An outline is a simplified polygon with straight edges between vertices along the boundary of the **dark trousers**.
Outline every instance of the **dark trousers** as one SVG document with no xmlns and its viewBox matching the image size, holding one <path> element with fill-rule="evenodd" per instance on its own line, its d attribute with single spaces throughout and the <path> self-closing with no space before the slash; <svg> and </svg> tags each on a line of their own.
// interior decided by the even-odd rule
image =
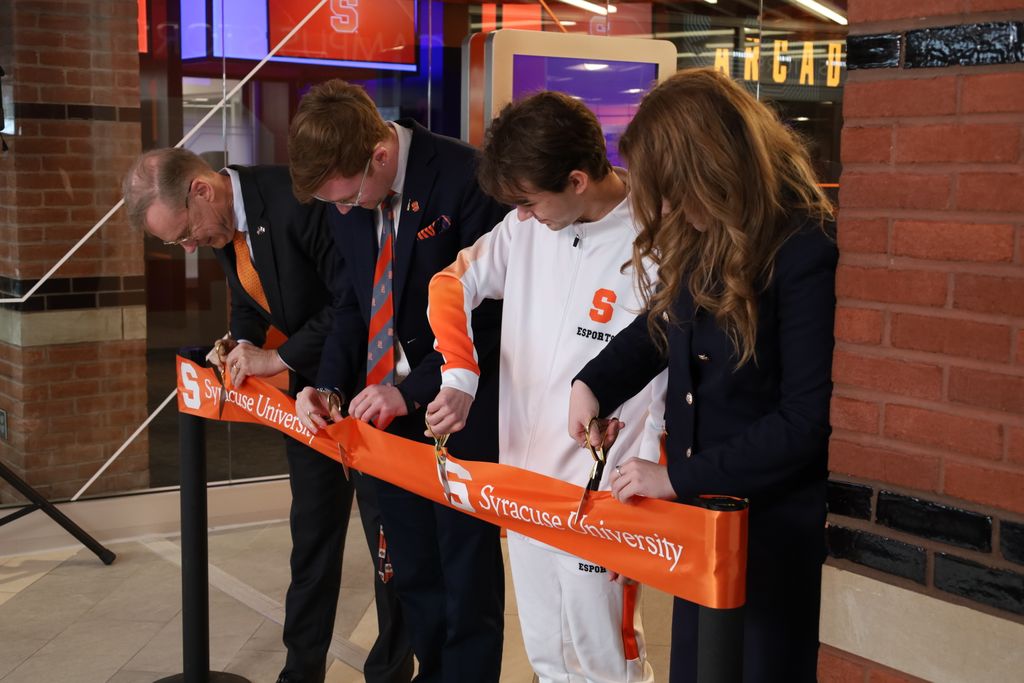
<svg viewBox="0 0 1024 683">
<path fill-rule="evenodd" d="M 413 652 L 408 631 L 394 581 L 383 582 L 378 573 L 378 556 L 381 521 L 374 480 L 354 470 L 349 470 L 355 486 L 361 522 L 370 554 L 374 579 L 374 590 L 378 624 L 378 636 L 368 655 L 363 672 L 366 683 L 408 683 L 412 678 L 414 665 Z"/>
<path fill-rule="evenodd" d="M 292 497 L 290 524 L 292 538 L 291 581 L 286 595 L 283 640 L 287 650 L 286 664 L 281 673 L 289 681 L 318 683 L 324 680 L 327 654 L 331 642 L 340 590 L 342 561 L 352 504 L 353 485 L 345 478 L 342 465 L 293 439 L 286 439 Z M 402 626 L 394 590 L 377 588 L 376 595 L 380 632 L 365 665 L 366 680 L 370 683 L 408 683 L 412 676 L 412 653 Z M 367 496 L 357 482 L 355 486 L 365 533 L 369 544 L 372 526 L 372 558 L 376 558 L 379 517 L 372 488 Z"/>
<path fill-rule="evenodd" d="M 808 510 L 784 510 L 766 519 L 751 505 L 747 577 L 747 601 L 744 607 L 743 683 L 812 683 L 816 681 L 822 563 L 824 559 L 824 502 Z M 670 683 L 693 683 L 697 682 L 698 607 L 693 603 L 677 598 L 674 602 L 670 670 Z"/>
<path fill-rule="evenodd" d="M 327 652 L 331 642 L 340 588 L 342 559 L 352 503 L 352 485 L 345 479 L 341 465 L 297 441 L 287 438 L 286 447 L 292 496 L 290 515 L 292 550 L 290 559 L 291 581 L 286 595 L 283 640 L 287 650 L 287 658 L 282 674 L 287 676 L 289 681 L 318 682 L 324 679 Z"/>
<path fill-rule="evenodd" d="M 419 671 L 415 681 L 423 683 L 489 683 L 499 681 L 503 645 L 504 575 L 498 528 L 469 516 L 410 493 L 380 480 L 375 480 L 386 535 L 394 569 L 393 579 L 409 626 L 413 649 L 419 662 Z"/>
<path fill-rule="evenodd" d="M 772 592 L 750 596 L 744 612 L 743 683 L 815 683 L 816 673 L 818 649 L 818 602 L 810 600 L 806 592 L 802 591 L 789 595 L 781 588 Z M 698 607 L 694 604 L 676 597 L 673 608 L 670 683 L 697 683 L 697 669 Z M 815 583 L 807 587 L 820 590 L 820 569 Z M 807 581 L 814 582 L 816 577 L 808 576 Z"/>
</svg>

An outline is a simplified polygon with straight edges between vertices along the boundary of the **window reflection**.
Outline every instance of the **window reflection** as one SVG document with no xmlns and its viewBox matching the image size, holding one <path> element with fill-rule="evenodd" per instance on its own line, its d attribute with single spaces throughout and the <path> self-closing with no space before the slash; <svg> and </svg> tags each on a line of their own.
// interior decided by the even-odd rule
<svg viewBox="0 0 1024 683">
<path fill-rule="evenodd" d="M 845 60 L 846 0 L 694 0 L 683 2 L 614 2 L 615 12 L 597 13 L 552 0 L 546 9 L 536 2 L 468 3 L 461 0 L 376 0 L 360 3 L 357 17 L 348 2 L 331 2 L 246 83 L 186 144 L 214 165 L 287 163 L 286 128 L 298 101 L 312 84 L 336 76 L 364 86 L 387 118 L 412 117 L 441 133 L 460 138 L 463 130 L 463 47 L 469 35 L 502 29 L 658 38 L 675 44 L 678 68 L 706 66 L 722 69 L 776 108 L 787 122 L 811 143 L 821 180 L 836 197 Z M 15 154 L 22 139 L 39 148 L 44 138 L 71 141 L 59 151 L 23 152 L 11 175 L 16 182 L 44 168 L 54 182 L 9 213 L 19 241 L 40 234 L 22 245 L 23 255 L 50 233 L 46 264 L 26 264 L 12 251 L 6 261 L 4 297 L 22 293 L 116 202 L 119 175 L 136 151 L 175 144 L 222 101 L 306 14 L 312 3 L 283 0 L 255 3 L 242 0 L 129 0 L 122 4 L 140 9 L 139 20 L 104 27 L 83 19 L 82 32 L 97 55 L 88 70 L 76 65 L 51 70 L 65 80 L 63 86 L 27 85 L 18 51 L 2 48 L 4 132 Z M 192 255 L 135 235 L 102 231 L 73 258 L 42 297 L 52 297 L 52 306 L 89 306 L 105 315 L 110 307 L 145 304 L 144 350 L 148 407 L 154 409 L 174 386 L 173 355 L 178 346 L 210 344 L 227 330 L 229 295 L 221 271 L 208 249 Z M 210 479 L 215 480 L 281 475 L 286 469 L 280 437 L 256 426 L 210 424 Z M 148 484 L 159 486 L 177 483 L 177 425 L 173 405 L 150 426 L 149 437 L 132 448 L 150 453 L 130 466 L 148 469 Z M 634 105 L 650 76 L 639 73 L 638 78 L 616 86 L 621 101 L 591 104 L 609 120 L 609 146 L 614 147 L 617 116 Z M 53 469 L 51 456 L 27 438 L 11 460 L 41 472 Z M 92 474 L 91 463 L 114 452 L 110 443 L 83 444 L 97 452 L 67 468 L 83 482 Z M 125 435 L 133 432 L 145 411 L 121 406 L 109 412 Z M 12 44 L 16 20 L 38 25 L 30 7 L 21 7 L 0 30 L 0 45 Z M 49 299 L 4 305 L 18 313 L 49 310 Z M 140 485 L 144 478 L 123 476 L 95 489 L 121 490 Z M 542 65 L 544 87 L 557 87 L 557 63 Z M 11 416 L 12 433 L 35 428 L 31 417 Z M 125 353 L 122 347 L 97 341 L 107 355 Z M 130 241 L 134 262 L 117 251 Z M 142 316 L 126 314 L 138 326 Z M 345 40 L 362 30 L 360 41 Z M 97 291 L 82 298 L 86 285 Z"/>
</svg>

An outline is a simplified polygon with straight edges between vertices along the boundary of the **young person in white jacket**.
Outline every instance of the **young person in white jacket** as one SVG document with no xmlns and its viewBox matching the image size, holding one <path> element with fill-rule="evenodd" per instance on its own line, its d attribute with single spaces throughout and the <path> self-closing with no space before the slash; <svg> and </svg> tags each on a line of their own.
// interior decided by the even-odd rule
<svg viewBox="0 0 1024 683">
<path fill-rule="evenodd" d="M 497 227 L 461 252 L 453 265 L 435 275 L 430 284 L 428 318 L 443 358 L 441 391 L 427 409 L 427 422 L 436 434 L 461 430 L 475 393 L 479 372 L 469 321 L 473 309 L 485 299 L 503 299 L 499 404 L 499 461 L 583 486 L 587 484 L 593 458 L 566 435 L 566 418 L 572 377 L 639 313 L 640 301 L 629 262 L 636 230 L 627 199 L 628 189 L 625 173 L 608 162 L 602 130 L 594 114 L 581 103 L 561 93 L 541 92 L 505 108 L 489 128 L 478 175 L 481 187 L 492 196 L 516 206 Z M 530 661 L 541 682 L 650 683 L 654 674 L 646 657 L 638 600 L 639 585 L 590 562 L 509 530 L 508 548 L 524 641 Z M 628 403 L 605 430 L 617 433 L 599 487 L 606 491 L 615 466 L 635 456 L 657 461 L 664 414 L 664 378 L 658 378 Z"/>
</svg>

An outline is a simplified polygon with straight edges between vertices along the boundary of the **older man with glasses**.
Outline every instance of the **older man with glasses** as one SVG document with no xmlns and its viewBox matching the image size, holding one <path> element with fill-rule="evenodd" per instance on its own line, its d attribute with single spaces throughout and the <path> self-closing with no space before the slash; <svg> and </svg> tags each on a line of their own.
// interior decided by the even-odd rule
<svg viewBox="0 0 1024 683">
<path fill-rule="evenodd" d="M 176 245 L 191 253 L 201 246 L 213 247 L 232 290 L 230 331 L 207 357 L 214 364 L 230 370 L 234 384 L 242 384 L 248 376 L 270 376 L 289 369 L 292 395 L 310 384 L 317 375 L 322 347 L 332 319 L 331 303 L 341 275 L 341 261 L 324 224 L 326 204 L 301 205 L 292 194 L 286 166 L 229 167 L 217 173 L 198 155 L 184 149 L 160 149 L 143 154 L 126 174 L 123 190 L 129 222 L 169 245 Z M 340 465 L 293 439 L 285 438 L 293 501 L 290 516 L 292 540 L 291 581 L 286 598 L 283 637 L 288 656 L 279 681 L 323 682 L 340 590 L 342 558 L 353 493 Z M 408 683 L 413 667 L 409 642 L 397 612 L 397 597 L 378 594 L 377 601 L 393 605 L 396 616 L 384 625 L 366 665 L 369 681 Z M 271 324 L 289 337 L 277 350 L 261 349 Z M 371 546 L 375 555 L 378 541 L 375 525 Z"/>
<path fill-rule="evenodd" d="M 194 252 L 197 246 L 194 234 L 194 222 L 190 209 L 191 183 L 189 189 L 186 193 L 185 198 L 186 223 L 184 231 L 178 238 L 171 240 L 163 240 L 162 243 L 166 246 L 182 246 L 188 254 Z"/>
</svg>

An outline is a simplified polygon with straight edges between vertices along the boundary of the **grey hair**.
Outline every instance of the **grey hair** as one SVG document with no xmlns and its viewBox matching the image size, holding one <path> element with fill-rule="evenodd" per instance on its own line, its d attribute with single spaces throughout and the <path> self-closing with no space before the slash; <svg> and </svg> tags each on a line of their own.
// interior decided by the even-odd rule
<svg viewBox="0 0 1024 683">
<path fill-rule="evenodd" d="M 213 172 L 208 163 L 193 152 L 182 148 L 162 148 L 143 153 L 133 164 L 124 177 L 122 189 L 128 221 L 134 229 L 147 230 L 146 214 L 155 201 L 161 201 L 173 209 L 184 209 L 191 181 L 195 178 Z"/>
</svg>

